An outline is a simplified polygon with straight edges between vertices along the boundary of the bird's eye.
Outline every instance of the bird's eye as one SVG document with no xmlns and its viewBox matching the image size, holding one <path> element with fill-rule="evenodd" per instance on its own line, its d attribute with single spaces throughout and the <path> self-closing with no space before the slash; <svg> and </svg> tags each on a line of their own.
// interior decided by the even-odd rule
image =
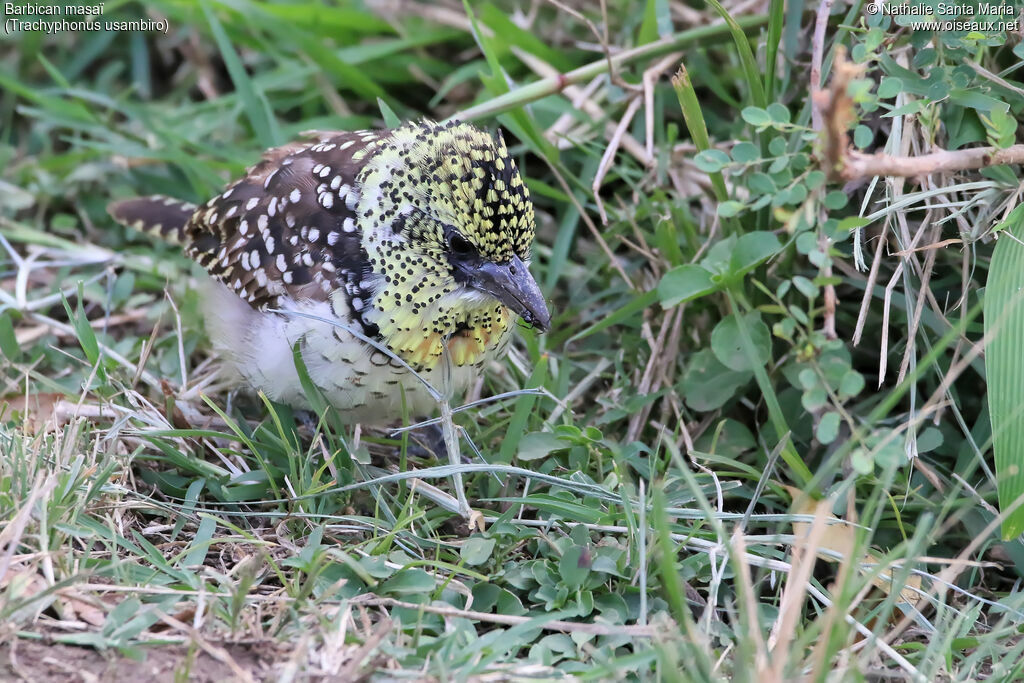
<svg viewBox="0 0 1024 683">
<path fill-rule="evenodd" d="M 452 233 L 448 240 L 448 246 L 452 253 L 461 256 L 467 256 L 472 254 L 474 250 L 472 245 L 463 237 L 457 233 Z"/>
</svg>

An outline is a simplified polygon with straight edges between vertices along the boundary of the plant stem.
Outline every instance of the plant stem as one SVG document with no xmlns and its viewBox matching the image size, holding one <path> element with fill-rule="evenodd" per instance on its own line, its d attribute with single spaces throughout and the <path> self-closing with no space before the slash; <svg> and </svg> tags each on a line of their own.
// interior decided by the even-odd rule
<svg viewBox="0 0 1024 683">
<path fill-rule="evenodd" d="M 624 66 L 642 60 L 649 59 L 692 46 L 717 42 L 730 37 L 730 26 L 724 23 L 687 30 L 657 41 L 624 51 L 610 57 L 600 59 L 566 73 L 536 81 L 457 113 L 449 118 L 470 121 L 499 114 L 562 91 L 565 87 L 586 81 L 613 68 Z M 768 23 L 768 15 L 756 15 L 735 20 L 743 32 L 754 32 Z"/>
</svg>

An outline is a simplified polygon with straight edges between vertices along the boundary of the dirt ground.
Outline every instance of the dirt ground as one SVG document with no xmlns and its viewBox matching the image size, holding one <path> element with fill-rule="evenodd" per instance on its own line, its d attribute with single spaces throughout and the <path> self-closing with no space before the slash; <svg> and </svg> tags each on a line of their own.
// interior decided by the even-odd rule
<svg viewBox="0 0 1024 683">
<path fill-rule="evenodd" d="M 87 683 L 127 681 L 141 681 L 145 683 L 159 683 L 186 680 L 201 683 L 246 680 L 263 680 L 271 677 L 273 653 L 251 645 L 228 645 L 221 647 L 218 658 L 198 648 L 190 653 L 187 647 L 167 645 L 146 649 L 144 659 L 138 661 L 113 650 L 101 652 L 92 648 L 20 639 L 0 644 L 0 681 L 28 681 L 34 683 L 54 681 L 81 681 Z"/>
</svg>

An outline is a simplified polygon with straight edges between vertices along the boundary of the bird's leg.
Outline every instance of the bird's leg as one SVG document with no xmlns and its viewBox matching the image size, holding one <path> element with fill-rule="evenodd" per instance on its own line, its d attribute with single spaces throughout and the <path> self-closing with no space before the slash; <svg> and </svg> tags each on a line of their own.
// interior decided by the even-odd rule
<svg viewBox="0 0 1024 683">
<path fill-rule="evenodd" d="M 432 423 L 418 428 L 410 432 L 412 439 L 408 448 L 409 453 L 418 457 L 447 457 L 443 430 L 439 423 Z"/>
<path fill-rule="evenodd" d="M 317 428 L 320 423 L 320 417 L 314 411 L 306 409 L 294 409 L 293 413 L 300 426 L 306 429 L 311 437 L 317 433 Z"/>
<path fill-rule="evenodd" d="M 445 449 L 448 455 L 449 463 L 456 467 L 461 464 L 460 447 L 452 412 L 449 400 L 441 400 L 440 405 L 441 419 L 440 424 L 443 434 Z M 470 507 L 465 495 L 464 485 L 461 472 L 457 471 L 453 474 L 453 481 L 460 514 L 468 520 L 470 528 L 475 528 L 482 532 L 484 528 L 484 522 L 482 514 Z"/>
<path fill-rule="evenodd" d="M 448 459 L 444 430 L 439 420 L 422 426 L 410 432 L 412 440 L 408 448 L 408 453 L 417 457 L 430 458 Z M 460 454 L 460 460 L 463 464 L 473 462 L 473 455 Z M 460 428 L 456 427 L 457 432 L 464 431 Z"/>
</svg>

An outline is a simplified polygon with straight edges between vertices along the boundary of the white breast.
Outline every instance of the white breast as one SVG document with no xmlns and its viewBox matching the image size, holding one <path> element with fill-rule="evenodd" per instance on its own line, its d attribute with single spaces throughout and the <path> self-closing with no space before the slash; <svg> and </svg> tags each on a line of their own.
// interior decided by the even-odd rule
<svg viewBox="0 0 1024 683">
<path fill-rule="evenodd" d="M 251 307 L 223 285 L 211 280 L 204 292 L 203 307 L 208 333 L 217 351 L 234 369 L 245 383 L 276 401 L 303 408 L 310 407 L 294 365 L 292 347 L 298 341 L 309 376 L 347 423 L 388 424 L 399 420 L 403 413 L 403 390 L 406 414 L 412 418 L 435 414 L 437 405 L 422 381 L 387 355 L 374 350 L 349 332 L 330 322 L 340 320 L 327 302 L 293 302 L 283 309 L 324 319 L 316 320 L 301 316 L 260 312 Z M 475 380 L 485 362 L 504 351 L 504 342 L 474 366 L 452 367 L 450 387 L 446 393 L 441 365 L 419 374 L 443 395 L 448 392 L 458 404 L 469 384 Z"/>
</svg>

